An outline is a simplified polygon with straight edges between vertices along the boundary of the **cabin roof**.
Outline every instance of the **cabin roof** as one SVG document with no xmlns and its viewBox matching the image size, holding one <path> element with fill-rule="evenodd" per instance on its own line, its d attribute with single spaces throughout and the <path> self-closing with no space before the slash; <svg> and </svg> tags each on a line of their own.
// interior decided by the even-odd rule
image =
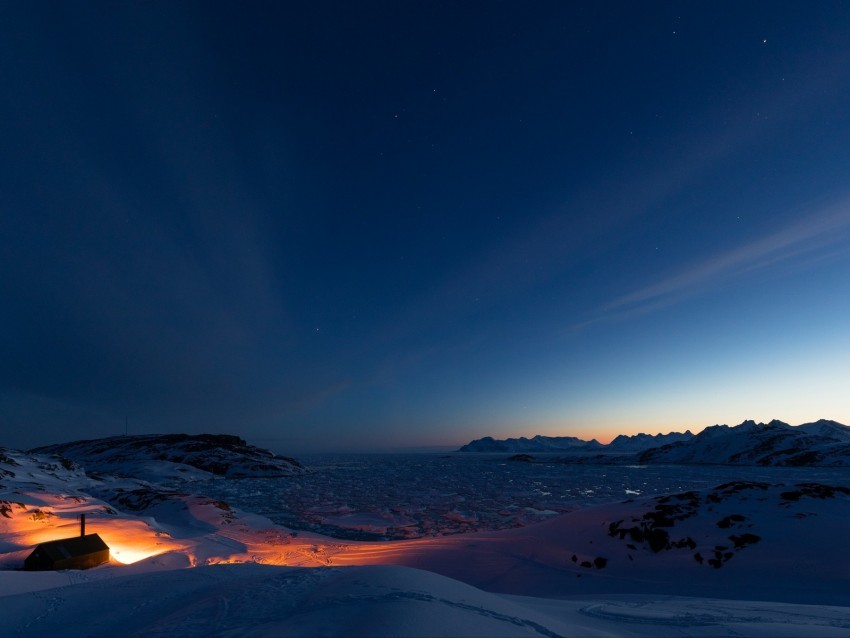
<svg viewBox="0 0 850 638">
<path fill-rule="evenodd" d="M 47 557 L 54 561 L 66 559 L 76 556 L 89 554 L 109 549 L 105 542 L 102 540 L 98 534 L 94 533 L 80 536 L 44 542 L 39 544 L 33 552 Z"/>
</svg>

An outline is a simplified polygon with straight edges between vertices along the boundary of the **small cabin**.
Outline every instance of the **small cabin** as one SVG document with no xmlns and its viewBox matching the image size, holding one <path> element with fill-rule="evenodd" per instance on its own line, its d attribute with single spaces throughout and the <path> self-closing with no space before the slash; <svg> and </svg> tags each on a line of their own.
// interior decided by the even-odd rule
<svg viewBox="0 0 850 638">
<path fill-rule="evenodd" d="M 24 560 L 24 569 L 29 571 L 75 569 L 87 569 L 108 562 L 110 558 L 109 548 L 97 533 L 85 534 L 85 515 L 81 516 L 81 532 L 80 536 L 50 541 L 39 544 L 29 556 Z"/>
</svg>

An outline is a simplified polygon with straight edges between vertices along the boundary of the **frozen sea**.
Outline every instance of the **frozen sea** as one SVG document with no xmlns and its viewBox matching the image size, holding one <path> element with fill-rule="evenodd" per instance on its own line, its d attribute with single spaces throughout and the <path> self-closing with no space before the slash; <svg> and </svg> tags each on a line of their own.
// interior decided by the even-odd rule
<svg viewBox="0 0 850 638">
<path fill-rule="evenodd" d="M 316 532 L 336 538 L 358 540 L 383 540 L 438 536 L 484 530 L 496 530 L 529 525 L 588 505 L 711 487 L 734 480 L 749 480 L 781 483 L 808 481 L 850 486 L 850 468 L 806 468 L 655 465 L 604 465 L 549 463 L 527 463 L 510 460 L 509 455 L 423 454 L 383 454 L 305 455 L 300 458 L 313 472 L 295 477 L 206 481 L 196 486 L 203 494 L 224 500 L 238 508 L 263 515 L 290 529 Z"/>
</svg>

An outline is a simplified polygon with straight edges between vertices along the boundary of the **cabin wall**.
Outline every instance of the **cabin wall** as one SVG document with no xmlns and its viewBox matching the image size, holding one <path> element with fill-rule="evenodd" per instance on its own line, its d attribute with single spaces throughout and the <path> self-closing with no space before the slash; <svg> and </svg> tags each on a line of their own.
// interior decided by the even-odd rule
<svg viewBox="0 0 850 638">
<path fill-rule="evenodd" d="M 79 556 L 74 556 L 53 561 L 48 558 L 34 559 L 29 558 L 24 561 L 24 569 L 28 571 L 62 570 L 67 569 L 87 569 L 110 561 L 110 551 L 106 549 Z"/>
<path fill-rule="evenodd" d="M 48 569 L 58 570 L 69 569 L 84 569 L 91 568 L 109 561 L 110 559 L 109 549 L 78 556 L 73 556 L 69 558 L 56 561 L 53 567 Z"/>
</svg>

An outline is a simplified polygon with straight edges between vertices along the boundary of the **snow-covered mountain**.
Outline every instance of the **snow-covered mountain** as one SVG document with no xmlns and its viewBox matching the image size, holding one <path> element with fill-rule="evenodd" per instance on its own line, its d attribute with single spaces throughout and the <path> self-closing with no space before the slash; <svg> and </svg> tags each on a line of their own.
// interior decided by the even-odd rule
<svg viewBox="0 0 850 638">
<path fill-rule="evenodd" d="M 51 454 L 83 465 L 87 472 L 106 473 L 122 476 L 155 476 L 159 478 L 205 479 L 214 475 L 232 478 L 290 476 L 306 473 L 307 469 L 296 459 L 276 455 L 267 450 L 250 445 L 237 436 L 220 434 L 165 434 L 151 435 L 120 436 L 50 445 L 29 450 L 34 454 Z"/>
<path fill-rule="evenodd" d="M 644 451 L 637 460 L 643 463 L 758 465 L 795 466 L 811 465 L 822 466 L 850 466 L 850 427 L 832 421 L 822 420 L 797 426 L 774 420 L 766 424 L 747 420 L 736 426 L 716 425 L 707 428 L 689 440 L 677 442 Z"/>
<path fill-rule="evenodd" d="M 668 444 L 690 440 L 694 436 L 689 430 L 683 433 L 674 432 L 652 435 L 641 433 L 632 436 L 624 435 L 619 435 L 604 448 L 608 451 L 625 452 L 638 452 Z"/>
<path fill-rule="evenodd" d="M 807 434 L 812 435 L 821 436 L 843 442 L 850 442 L 850 427 L 832 420 L 821 419 L 815 422 L 798 425 L 798 429 L 803 431 Z"/>
<path fill-rule="evenodd" d="M 553 437 L 538 435 L 530 439 L 525 437 L 513 438 L 498 440 L 488 436 L 483 438 L 474 440 L 460 448 L 460 452 L 539 452 L 588 451 L 595 451 L 604 446 L 594 439 L 588 441 L 575 437 L 568 436 L 560 437 Z"/>
</svg>

